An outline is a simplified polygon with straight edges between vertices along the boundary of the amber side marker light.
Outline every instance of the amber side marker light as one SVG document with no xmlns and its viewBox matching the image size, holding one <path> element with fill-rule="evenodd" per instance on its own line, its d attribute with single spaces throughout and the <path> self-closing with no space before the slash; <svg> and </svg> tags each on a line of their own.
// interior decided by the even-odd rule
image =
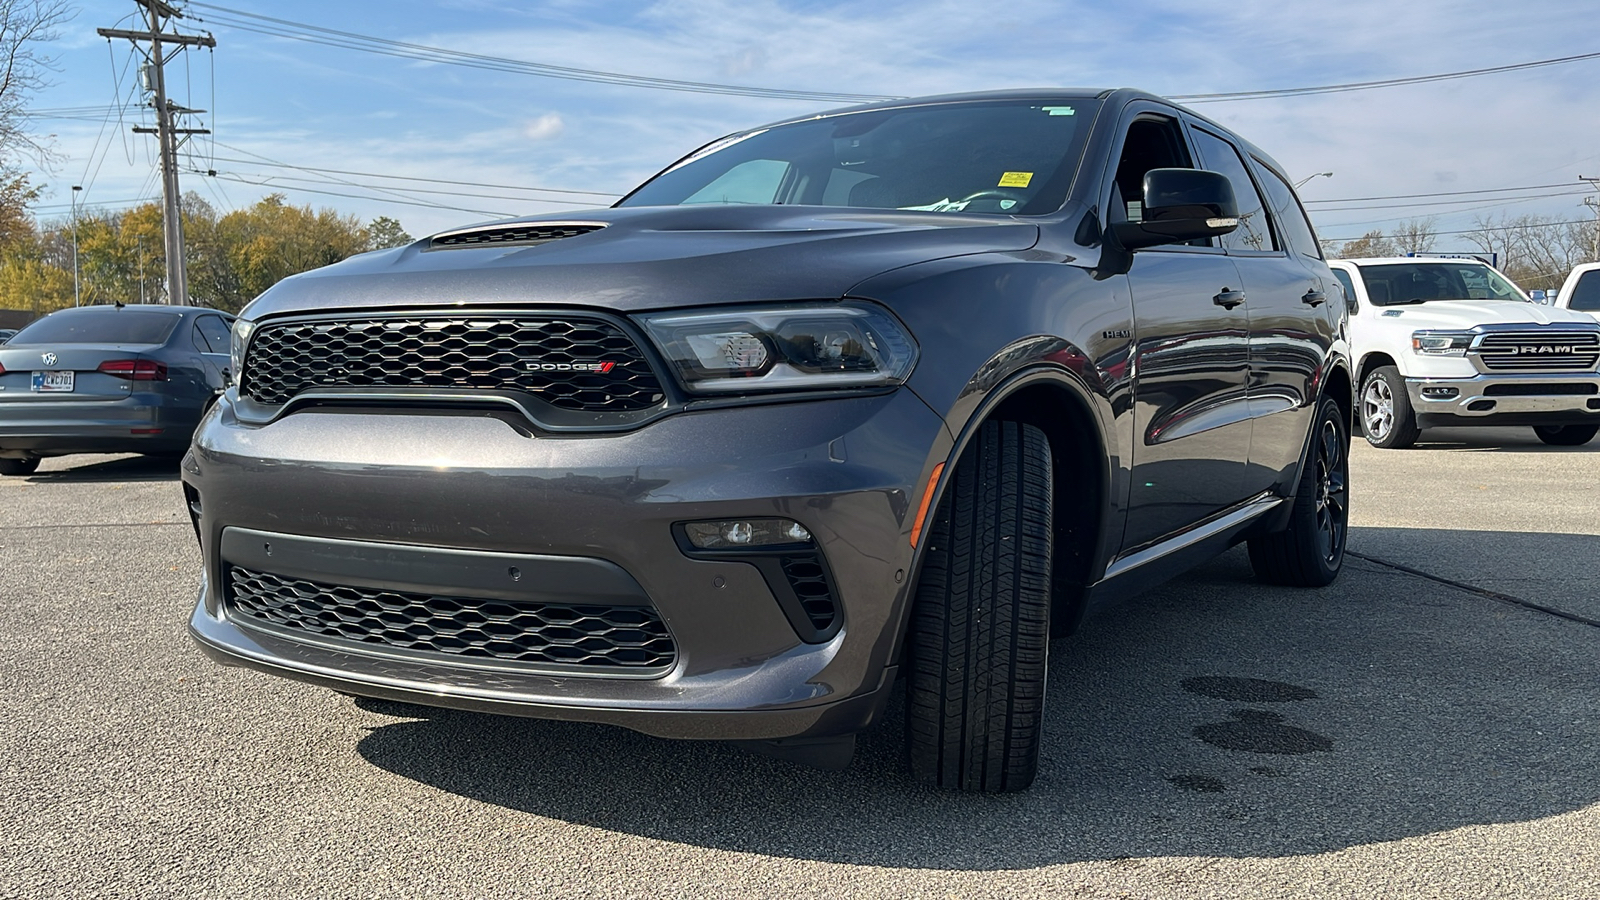
<svg viewBox="0 0 1600 900">
<path fill-rule="evenodd" d="M 917 546 L 922 533 L 926 517 L 934 494 L 934 490 L 946 464 L 941 462 L 934 467 L 918 509 L 910 535 L 910 543 L 913 548 Z"/>
</svg>

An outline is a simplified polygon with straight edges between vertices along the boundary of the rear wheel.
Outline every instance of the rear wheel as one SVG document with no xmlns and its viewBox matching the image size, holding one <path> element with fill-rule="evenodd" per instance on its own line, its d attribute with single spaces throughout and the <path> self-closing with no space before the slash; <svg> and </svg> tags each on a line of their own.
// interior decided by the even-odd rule
<svg viewBox="0 0 1600 900">
<path fill-rule="evenodd" d="M 1587 443 L 1600 433 L 1600 425 L 1567 425 L 1563 426 L 1534 426 L 1533 429 L 1540 440 L 1547 445 L 1560 446 L 1579 446 Z"/>
<path fill-rule="evenodd" d="M 924 562 L 912 613 L 908 650 L 907 740 L 912 772 L 920 780 L 945 788 L 989 792 L 1022 791 L 1032 783 L 1037 769 L 1045 684 L 1051 599 L 1052 512 L 1052 461 L 1047 439 L 1037 427 L 1007 422 L 988 422 L 960 459 L 928 530 Z"/>
<path fill-rule="evenodd" d="M 34 473 L 38 468 L 42 459 L 38 457 L 27 457 L 23 458 L 0 458 L 0 476 L 24 476 Z"/>
<path fill-rule="evenodd" d="M 1348 440 L 1343 412 L 1334 400 L 1323 399 L 1312 439 L 1311 451 L 1302 470 L 1289 526 L 1283 531 L 1251 539 L 1248 544 L 1250 560 L 1258 578 L 1269 583 L 1292 586 L 1319 587 L 1333 582 L 1342 566 L 1348 529 Z"/>
<path fill-rule="evenodd" d="M 1383 366 L 1372 371 L 1363 384 L 1360 403 L 1360 421 L 1364 437 L 1372 446 L 1384 449 L 1401 449 L 1411 447 L 1420 434 L 1405 386 L 1403 378 L 1395 366 Z"/>
</svg>

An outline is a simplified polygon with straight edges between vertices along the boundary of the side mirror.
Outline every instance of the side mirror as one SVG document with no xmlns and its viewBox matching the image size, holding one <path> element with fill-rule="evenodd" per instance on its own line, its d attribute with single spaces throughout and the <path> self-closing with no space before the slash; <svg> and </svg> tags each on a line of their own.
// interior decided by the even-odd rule
<svg viewBox="0 0 1600 900">
<path fill-rule="evenodd" d="M 1206 170 L 1167 168 L 1150 170 L 1145 175 L 1142 221 L 1117 223 L 1112 226 L 1113 233 L 1125 249 L 1132 250 L 1217 236 L 1234 231 L 1239 225 L 1237 200 L 1228 176 Z"/>
</svg>

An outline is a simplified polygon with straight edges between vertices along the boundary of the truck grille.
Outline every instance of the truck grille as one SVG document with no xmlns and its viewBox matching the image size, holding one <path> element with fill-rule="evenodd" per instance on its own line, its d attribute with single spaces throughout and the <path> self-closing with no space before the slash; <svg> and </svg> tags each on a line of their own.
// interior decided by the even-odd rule
<svg viewBox="0 0 1600 900">
<path fill-rule="evenodd" d="M 249 398 L 270 405 L 283 404 L 302 391 L 321 388 L 413 389 L 460 388 L 524 392 L 560 409 L 588 412 L 629 412 L 647 409 L 663 402 L 662 386 L 638 345 L 619 327 L 603 320 L 575 317 L 512 315 L 467 316 L 457 315 L 323 320 L 264 325 L 257 330 L 244 365 L 240 388 Z"/>
<path fill-rule="evenodd" d="M 676 646 L 657 611 L 653 607 L 549 604 L 437 595 L 328 584 L 229 566 L 225 603 L 230 616 L 273 627 L 341 641 L 464 658 L 494 660 L 538 666 L 576 667 L 597 672 L 651 673 L 668 671 L 676 659 Z"/>
<path fill-rule="evenodd" d="M 1600 360 L 1600 334 L 1592 332 L 1539 332 L 1503 332 L 1486 334 L 1471 352 L 1479 357 L 1485 371 L 1524 371 L 1535 372 L 1566 371 L 1571 372 L 1594 371 Z"/>
</svg>

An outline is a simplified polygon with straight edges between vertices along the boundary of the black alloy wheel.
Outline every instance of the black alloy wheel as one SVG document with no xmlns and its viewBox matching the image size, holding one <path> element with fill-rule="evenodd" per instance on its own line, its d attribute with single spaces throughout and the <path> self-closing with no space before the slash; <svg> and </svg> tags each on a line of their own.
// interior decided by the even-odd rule
<svg viewBox="0 0 1600 900">
<path fill-rule="evenodd" d="M 1318 587 L 1331 583 L 1341 570 L 1348 536 L 1348 505 L 1349 441 L 1343 411 L 1335 401 L 1325 398 L 1320 406 L 1308 458 L 1304 464 L 1288 527 L 1282 531 L 1253 538 L 1247 543 L 1253 569 L 1262 581 L 1287 586 Z"/>
</svg>

